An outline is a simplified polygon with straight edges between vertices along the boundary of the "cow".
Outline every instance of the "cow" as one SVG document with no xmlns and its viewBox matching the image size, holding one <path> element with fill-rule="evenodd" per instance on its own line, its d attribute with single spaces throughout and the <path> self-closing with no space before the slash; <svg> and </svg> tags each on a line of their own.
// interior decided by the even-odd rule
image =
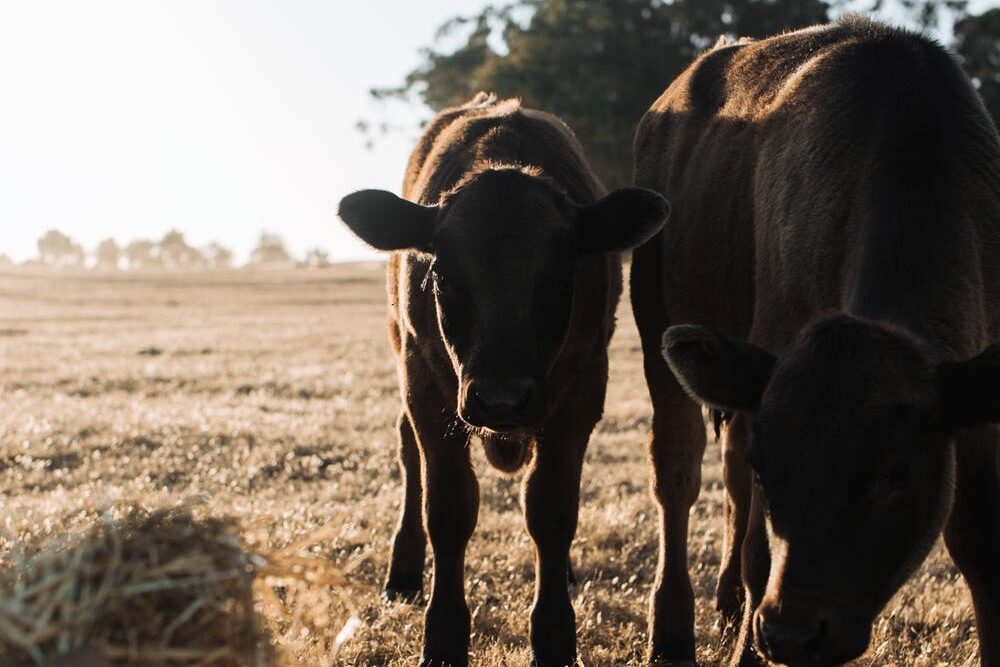
<svg viewBox="0 0 1000 667">
<path fill-rule="evenodd" d="M 569 550 L 577 524 L 581 470 L 588 438 L 602 414 L 608 373 L 608 347 L 621 288 L 621 253 L 650 239 L 664 223 L 669 207 L 659 193 L 626 187 L 606 194 L 569 127 L 550 114 L 522 107 L 519 101 L 481 94 L 462 106 L 439 112 L 420 139 L 407 165 L 402 198 L 385 191 L 365 190 L 346 196 L 339 205 L 339 216 L 360 238 L 379 250 L 388 251 L 387 278 L 389 336 L 397 358 L 403 409 L 399 421 L 399 454 L 405 482 L 402 514 L 394 539 L 385 593 L 389 599 L 411 599 L 421 594 L 426 532 L 433 554 L 433 581 L 425 616 L 423 665 L 466 665 L 470 628 L 463 578 L 464 552 L 477 520 L 479 492 L 468 448 L 469 437 L 482 443 L 488 463 L 508 475 L 528 466 L 522 493 L 523 512 L 535 547 L 536 587 L 530 619 L 530 641 L 536 665 L 569 666 L 576 660 L 575 620 L 568 588 Z"/>
<path fill-rule="evenodd" d="M 723 440 L 726 529 L 715 604 L 738 634 L 731 665 L 836 665 L 866 651 L 874 618 L 925 557 L 940 533 L 972 592 L 983 666 L 1000 666 L 1000 463 L 996 422 L 1000 419 L 1000 348 L 989 343 L 1000 338 L 1000 141 L 979 97 L 953 57 L 929 38 L 857 17 L 756 41 L 723 42 L 694 60 L 641 119 L 635 139 L 635 184 L 662 192 L 672 203 L 671 221 L 659 235 L 635 251 L 630 279 L 633 308 L 641 334 L 646 379 L 654 408 L 650 446 L 654 494 L 661 507 L 661 557 L 650 609 L 650 658 L 671 664 L 694 664 L 693 603 L 685 550 L 689 509 L 697 497 L 706 436 L 699 404 L 725 417 Z"/>
</svg>

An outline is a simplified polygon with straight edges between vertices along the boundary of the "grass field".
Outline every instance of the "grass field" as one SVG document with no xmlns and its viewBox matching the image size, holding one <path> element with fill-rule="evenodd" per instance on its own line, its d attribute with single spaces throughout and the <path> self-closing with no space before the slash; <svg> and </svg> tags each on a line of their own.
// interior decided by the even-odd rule
<svg viewBox="0 0 1000 667">
<path fill-rule="evenodd" d="M 383 604 L 378 596 L 401 494 L 392 426 L 400 408 L 394 369 L 386 337 L 381 265 L 347 265 L 319 271 L 129 274 L 0 272 L 0 527 L 10 541 L 60 533 L 94 509 L 132 498 L 152 507 L 197 498 L 201 512 L 238 517 L 249 541 L 263 549 L 282 547 L 327 525 L 330 531 L 313 551 L 345 568 L 353 584 L 344 592 L 364 624 L 336 658 L 343 665 L 414 665 L 419 654 L 422 618 L 419 607 Z M 586 665 L 639 665 L 645 644 L 645 612 L 656 561 L 655 512 L 649 493 L 645 449 L 650 409 L 642 377 L 638 338 L 626 299 L 619 311 L 606 413 L 590 444 L 584 475 L 580 529 L 572 552 L 580 582 L 575 597 L 581 662 Z M 518 507 L 519 481 L 491 473 L 480 450 L 475 456 L 482 486 L 482 510 L 467 562 L 467 589 L 474 620 L 473 665 L 527 665 L 527 616 L 533 581 L 531 548 Z M 855 664 L 903 667 L 978 665 L 972 609 L 966 588 L 941 545 L 880 618 L 870 652 Z M 719 447 L 711 441 L 705 458 L 702 496 L 695 507 L 689 557 L 698 603 L 699 656 L 702 665 L 722 665 L 728 649 L 717 628 L 712 599 L 722 537 L 722 485 Z M 340 606 L 325 628 L 280 639 L 291 664 L 319 665 L 351 609 Z"/>
</svg>

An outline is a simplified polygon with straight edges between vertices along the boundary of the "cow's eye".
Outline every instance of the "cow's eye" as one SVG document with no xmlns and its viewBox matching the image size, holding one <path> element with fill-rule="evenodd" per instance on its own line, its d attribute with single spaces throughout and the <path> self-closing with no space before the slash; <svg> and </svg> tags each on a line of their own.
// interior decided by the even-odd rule
<svg viewBox="0 0 1000 667">
<path fill-rule="evenodd" d="M 754 423 L 751 428 L 751 433 L 746 450 L 746 460 L 748 464 L 755 473 L 760 470 L 761 458 L 760 453 L 762 437 L 761 436 L 762 431 L 761 427 Z"/>
<path fill-rule="evenodd" d="M 446 272 L 445 272 L 435 263 L 430 268 L 430 276 L 433 282 L 433 284 L 436 288 L 449 287 L 451 282 L 448 277 Z"/>
<path fill-rule="evenodd" d="M 468 296 L 468 291 L 460 280 L 454 279 L 438 271 L 432 269 L 431 274 L 433 279 L 432 283 L 435 293 L 439 295 L 444 295 L 457 298 Z"/>
<path fill-rule="evenodd" d="M 572 285 L 569 281 L 551 281 L 543 284 L 538 292 L 541 300 L 547 302 L 558 301 L 564 298 L 570 294 Z"/>
<path fill-rule="evenodd" d="M 888 492 L 896 492 L 904 490 L 910 485 L 911 475 L 911 467 L 909 462 L 897 462 L 890 465 L 884 476 L 883 483 L 884 489 Z"/>
</svg>

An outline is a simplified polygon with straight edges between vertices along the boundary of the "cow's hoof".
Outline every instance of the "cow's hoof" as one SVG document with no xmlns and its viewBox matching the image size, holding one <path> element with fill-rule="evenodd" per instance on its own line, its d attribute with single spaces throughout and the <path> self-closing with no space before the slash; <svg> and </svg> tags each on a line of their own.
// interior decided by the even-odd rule
<svg viewBox="0 0 1000 667">
<path fill-rule="evenodd" d="M 532 658 L 531 667 L 573 667 L 578 664 L 575 656 L 555 657 L 545 656 L 535 653 Z"/>
<path fill-rule="evenodd" d="M 732 659 L 729 663 L 730 667 L 764 667 L 770 664 L 769 662 L 762 658 L 753 651 L 747 651 L 738 655 L 734 655 Z"/>
<path fill-rule="evenodd" d="M 419 664 L 419 667 L 468 667 L 468 658 L 466 657 L 448 659 L 450 658 L 433 658 L 425 656 Z"/>
<path fill-rule="evenodd" d="M 722 626 L 727 628 L 733 626 L 739 627 L 741 620 L 744 607 L 742 597 L 732 596 L 719 597 L 716 604 L 716 610 L 720 613 Z"/>
<path fill-rule="evenodd" d="M 82 652 L 63 656 L 47 664 L 51 667 L 112 667 L 112 663 L 110 659 L 94 651 L 87 650 Z"/>
<path fill-rule="evenodd" d="M 423 603 L 422 587 L 404 586 L 393 585 L 387 584 L 383 590 L 383 599 L 388 603 L 394 603 L 413 604 L 418 605 Z"/>
</svg>

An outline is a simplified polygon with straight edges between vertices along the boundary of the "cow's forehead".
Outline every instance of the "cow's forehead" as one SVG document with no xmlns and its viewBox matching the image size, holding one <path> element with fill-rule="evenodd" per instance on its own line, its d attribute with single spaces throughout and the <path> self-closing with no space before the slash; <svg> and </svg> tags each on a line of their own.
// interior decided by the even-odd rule
<svg viewBox="0 0 1000 667">
<path fill-rule="evenodd" d="M 470 261 L 495 263 L 494 270 L 501 270 L 509 263 L 516 265 L 528 262 L 545 262 L 572 252 L 575 238 L 570 222 L 553 207 L 547 210 L 538 210 L 538 207 L 521 205 L 517 202 L 509 202 L 504 205 L 468 207 L 450 211 L 435 234 L 436 253 L 450 263 Z"/>
<path fill-rule="evenodd" d="M 570 248 L 573 241 L 573 236 L 569 227 L 552 224 L 536 224 L 532 225 L 516 224 L 487 224 L 475 225 L 466 225 L 444 226 L 437 233 L 435 239 L 435 247 L 439 249 L 439 253 L 450 255 L 469 255 L 502 256 L 511 253 L 526 254 L 530 256 L 541 256 L 557 254 Z"/>
<path fill-rule="evenodd" d="M 777 402 L 823 409 L 842 409 L 909 404 L 923 406 L 934 400 L 933 387 L 934 368 L 929 356 L 916 340 L 885 327 L 858 321 L 825 322 L 805 333 L 789 352 L 781 357 L 764 398 L 765 402 Z"/>
</svg>

